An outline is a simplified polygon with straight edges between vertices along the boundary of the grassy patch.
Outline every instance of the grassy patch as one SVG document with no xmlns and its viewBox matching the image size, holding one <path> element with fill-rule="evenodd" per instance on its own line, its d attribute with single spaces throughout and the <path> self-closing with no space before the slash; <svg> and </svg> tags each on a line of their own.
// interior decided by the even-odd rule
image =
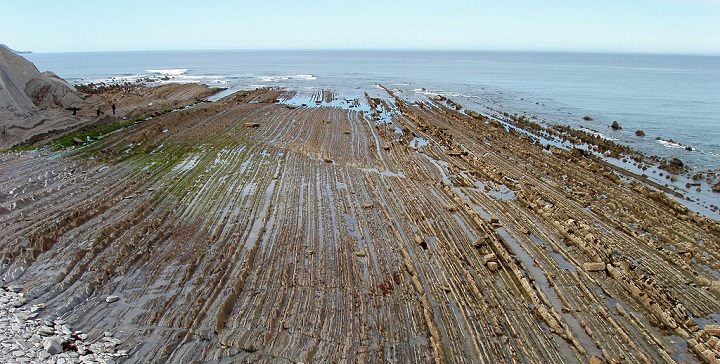
<svg viewBox="0 0 720 364">
<path fill-rule="evenodd" d="M 76 138 L 80 140 L 84 143 L 88 141 L 88 136 L 91 140 L 95 140 L 115 131 L 125 128 L 135 123 L 137 120 L 127 120 L 116 123 L 95 126 L 80 130 L 61 137 L 50 143 L 53 150 L 56 150 L 71 146 L 76 144 L 75 140 Z"/>
<path fill-rule="evenodd" d="M 6 149 L 0 149 L 0 154 L 6 153 L 23 152 L 29 151 L 37 149 L 40 149 L 40 147 L 32 145 L 31 145 L 19 144 L 21 145 L 16 145 L 10 148 Z"/>
</svg>

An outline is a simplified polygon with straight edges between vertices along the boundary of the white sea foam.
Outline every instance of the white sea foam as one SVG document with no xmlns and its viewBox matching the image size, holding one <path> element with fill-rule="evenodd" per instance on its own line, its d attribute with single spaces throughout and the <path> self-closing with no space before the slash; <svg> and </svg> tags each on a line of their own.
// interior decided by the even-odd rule
<svg viewBox="0 0 720 364">
<path fill-rule="evenodd" d="M 685 148 L 683 145 L 676 143 L 668 141 L 662 140 L 657 140 L 658 143 L 664 147 L 668 148 L 677 149 L 681 149 Z"/>
<path fill-rule="evenodd" d="M 113 77 L 90 80 L 82 80 L 91 83 L 101 83 L 112 84 L 133 83 L 140 82 L 148 80 L 159 83 L 195 83 L 218 84 L 226 84 L 230 82 L 227 76 L 209 75 L 189 75 L 185 74 L 189 69 L 169 69 L 165 70 L 147 70 L 148 74 L 139 74 L 112 76 Z"/>
<path fill-rule="evenodd" d="M 582 127 L 578 129 L 589 134 L 602 139 L 612 141 L 616 141 L 619 139 L 612 137 L 611 137 L 600 132 L 592 129 Z"/>
<path fill-rule="evenodd" d="M 178 68 L 176 69 L 164 69 L 146 70 L 146 72 L 154 73 L 163 75 L 168 76 L 179 76 L 184 74 L 190 69 L 182 69 Z"/>
<path fill-rule="evenodd" d="M 420 94 L 434 97 L 442 95 L 442 93 L 438 92 L 434 92 L 430 90 L 423 88 L 419 88 L 411 90 L 417 94 Z"/>
<path fill-rule="evenodd" d="M 124 75 L 109 77 L 107 78 L 91 79 L 90 80 L 86 79 L 80 80 L 84 83 L 104 83 L 108 84 L 127 83 L 132 83 L 137 82 L 142 79 L 147 77 L 147 75 L 141 74 L 135 74 L 131 75 Z"/>
<path fill-rule="evenodd" d="M 218 84 L 226 84 L 230 81 L 223 76 L 191 75 L 181 75 L 177 76 L 171 76 L 167 79 L 163 78 L 155 81 L 161 83 L 195 83 Z"/>
<path fill-rule="evenodd" d="M 283 81 L 294 80 L 316 80 L 317 76 L 310 74 L 296 74 L 298 75 L 293 75 L 271 76 L 259 76 L 258 78 L 264 82 L 273 82 L 275 83 Z"/>
<path fill-rule="evenodd" d="M 258 77 L 264 82 L 279 82 L 281 79 L 282 78 L 267 76 L 262 76 Z"/>
</svg>

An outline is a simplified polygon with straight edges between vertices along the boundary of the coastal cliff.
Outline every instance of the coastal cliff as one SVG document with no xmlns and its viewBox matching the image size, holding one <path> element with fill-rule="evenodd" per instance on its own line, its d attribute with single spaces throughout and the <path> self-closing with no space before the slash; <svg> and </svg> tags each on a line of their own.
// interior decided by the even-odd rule
<svg viewBox="0 0 720 364">
<path fill-rule="evenodd" d="M 69 130 L 91 121 L 97 109 L 107 104 L 98 96 L 79 93 L 74 87 L 52 72 L 40 72 L 31 62 L 4 46 L 0 46 L 0 149 L 5 149 L 22 143 L 38 135 Z M 85 110 L 80 115 L 76 112 L 81 110 Z"/>
<path fill-rule="evenodd" d="M 45 108 L 64 108 L 76 106 L 84 106 L 98 100 L 86 100 L 78 93 L 76 89 L 61 78 L 51 72 L 40 72 L 31 62 L 7 48 L 0 45 L 0 108 L 8 109 L 17 113 L 26 113 Z"/>
</svg>

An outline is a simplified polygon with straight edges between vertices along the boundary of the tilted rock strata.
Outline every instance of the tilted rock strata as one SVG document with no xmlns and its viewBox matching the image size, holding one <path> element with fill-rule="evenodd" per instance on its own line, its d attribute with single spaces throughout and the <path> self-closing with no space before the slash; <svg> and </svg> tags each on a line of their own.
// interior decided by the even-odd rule
<svg viewBox="0 0 720 364">
<path fill-rule="evenodd" d="M 43 314 L 57 315 L 94 338 L 111 329 L 129 355 L 126 362 L 261 361 L 530 362 L 675 362 L 711 360 L 718 354 L 716 329 L 711 321 L 720 311 L 720 286 L 717 281 L 720 229 L 717 222 L 694 214 L 658 192 L 600 160 L 558 149 L 545 149 L 522 134 L 508 131 L 498 124 L 430 100 L 421 108 L 393 96 L 369 98 L 364 108 L 323 107 L 332 94 L 324 92 L 317 105 L 290 107 L 275 102 L 288 94 L 273 89 L 242 92 L 218 102 L 162 114 L 93 143 L 60 154 L 28 153 L 0 155 L 0 223 L 3 227 L 0 273 L 5 281 L 21 286 L 28 305 L 44 303 Z M 377 121 L 381 112 L 392 113 L 392 125 Z M 415 136 L 429 142 L 420 149 L 409 146 Z"/>
</svg>

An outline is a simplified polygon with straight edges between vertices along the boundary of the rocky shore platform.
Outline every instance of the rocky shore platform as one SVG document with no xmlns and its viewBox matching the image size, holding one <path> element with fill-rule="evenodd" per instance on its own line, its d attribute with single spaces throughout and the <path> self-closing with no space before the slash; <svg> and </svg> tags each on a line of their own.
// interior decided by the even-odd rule
<svg viewBox="0 0 720 364">
<path fill-rule="evenodd" d="M 374 88 L 357 98 L 328 91 L 306 95 L 275 89 L 241 91 L 214 102 L 205 102 L 197 85 L 171 85 L 166 88 L 101 89 L 97 95 L 118 105 L 114 118 L 0 154 L 0 361 L 64 363 L 103 362 L 144 363 L 315 362 L 554 363 L 717 363 L 720 356 L 720 222 L 687 209 L 666 187 L 595 156 L 613 147 L 569 131 L 541 129 L 521 118 L 502 120 L 466 110 L 448 99 L 429 99 L 420 104 L 404 99 L 389 89 Z M 583 149 L 541 142 L 555 136 L 591 147 Z"/>
</svg>

